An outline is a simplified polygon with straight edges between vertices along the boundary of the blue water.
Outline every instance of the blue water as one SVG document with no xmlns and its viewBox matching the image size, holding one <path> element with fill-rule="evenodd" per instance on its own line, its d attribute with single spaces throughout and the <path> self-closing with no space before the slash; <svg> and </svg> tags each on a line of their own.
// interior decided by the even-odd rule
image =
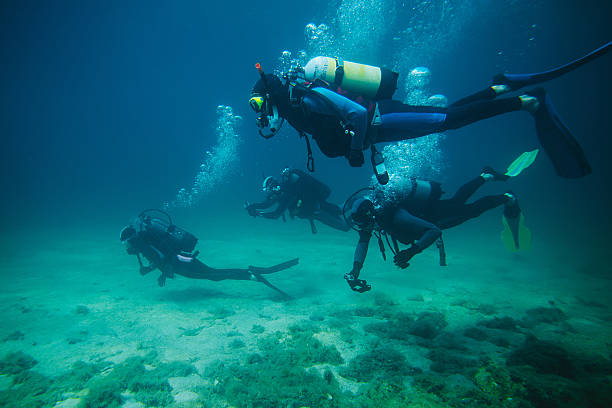
<svg viewBox="0 0 612 408">
<path fill-rule="evenodd" d="M 0 256 L 8 260 L 0 270 L 3 280 L 20 280 L 20 262 L 39 250 L 36 266 L 22 270 L 61 274 L 62 265 L 53 260 L 54 249 L 75 245 L 110 246 L 95 255 L 97 264 L 108 258 L 113 265 L 133 265 L 116 241 L 120 228 L 142 209 L 171 204 L 180 188 L 191 188 L 209 151 L 218 146 L 218 105 L 230 106 L 239 119 L 235 129 L 240 141 L 228 166 L 190 208 L 170 208 L 186 228 L 199 228 L 199 238 L 215 239 L 215 266 L 223 266 L 224 255 L 230 263 L 234 241 L 254 250 L 257 242 L 273 242 L 278 233 L 286 243 L 295 232 L 309 246 L 292 248 L 295 255 L 316 253 L 318 244 L 305 226 L 278 230 L 278 224 L 252 221 L 242 210 L 243 201 L 260 199 L 262 175 L 276 174 L 285 167 L 305 168 L 305 144 L 288 125 L 272 141 L 259 138 L 247 100 L 258 75 L 253 64 L 260 61 L 267 72 L 279 67 L 281 51 L 336 51 L 347 59 L 401 70 L 397 99 L 407 98 L 404 77 L 415 66 L 427 66 L 432 73 L 428 93 L 444 94 L 452 101 L 489 85 L 490 77 L 499 72 L 534 72 L 560 65 L 612 40 L 612 4 L 607 1 L 578 2 L 569 0 L 385 1 L 236 2 L 98 1 L 25 2 L 5 0 L 0 7 L 0 192 Z M 559 179 L 543 151 L 533 167 L 511 182 L 543 253 L 530 255 L 534 265 L 567 271 L 599 276 L 608 288 L 612 271 L 608 261 L 612 239 L 612 175 L 610 118 L 612 87 L 610 54 L 545 85 L 558 111 L 583 147 L 594 172 L 582 180 Z M 522 152 L 539 147 L 531 117 L 515 112 L 446 133 L 436 146 L 441 171 L 436 176 L 451 192 L 487 165 L 502 169 Z M 326 159 L 315 146 L 316 176 L 332 187 L 331 200 L 340 204 L 351 192 L 370 183 L 371 171 L 368 163 L 361 169 L 350 168 L 344 159 Z M 497 212 L 466 228 L 460 255 L 472 258 L 476 269 L 481 246 L 487 243 L 478 230 L 499 223 Z M 346 240 L 335 234 L 332 242 L 343 249 L 341 266 L 329 265 L 339 290 L 348 290 L 341 278 L 349 264 L 356 237 L 347 233 Z M 326 23 L 331 40 L 305 38 L 305 25 Z M 93 280 L 103 281 L 105 271 L 88 264 L 86 252 L 82 260 Z M 501 187 L 487 186 L 482 193 L 498 192 Z M 138 288 L 140 276 L 129 281 Z M 539 280 L 536 267 L 530 279 Z M 157 297 L 150 302 L 167 302 Z M 610 330 L 609 319 L 602 325 Z M 48 250 L 49 264 L 43 261 Z M 378 256 L 372 247 L 370 257 Z"/>
</svg>

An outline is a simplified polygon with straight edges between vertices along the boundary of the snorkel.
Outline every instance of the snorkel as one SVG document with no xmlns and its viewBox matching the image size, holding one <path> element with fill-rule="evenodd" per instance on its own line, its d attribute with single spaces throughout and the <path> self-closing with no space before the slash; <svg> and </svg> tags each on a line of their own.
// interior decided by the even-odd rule
<svg viewBox="0 0 612 408">
<path fill-rule="evenodd" d="M 259 73 L 264 85 L 266 94 L 264 100 L 257 117 L 256 123 L 259 128 L 259 133 L 263 138 L 268 139 L 274 136 L 280 130 L 285 120 L 279 116 L 277 105 L 274 103 L 268 82 L 260 63 L 256 63 L 255 66 Z M 270 131 L 269 133 L 264 133 L 265 127 L 269 127 Z"/>
</svg>

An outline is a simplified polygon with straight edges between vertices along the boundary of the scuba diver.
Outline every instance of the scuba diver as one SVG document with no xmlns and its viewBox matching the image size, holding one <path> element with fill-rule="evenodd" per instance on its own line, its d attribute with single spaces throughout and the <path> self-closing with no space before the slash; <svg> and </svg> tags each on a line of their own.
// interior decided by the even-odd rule
<svg viewBox="0 0 612 408">
<path fill-rule="evenodd" d="M 372 233 L 377 237 L 382 256 L 386 259 L 383 235 L 394 256 L 395 265 L 403 269 L 407 268 L 412 258 L 436 242 L 440 253 L 440 265 L 446 266 L 444 243 L 441 238 L 443 230 L 457 226 L 468 220 L 479 216 L 488 210 L 504 205 L 503 219 L 506 229 L 502 235 L 503 242 L 511 245 L 513 250 L 526 249 L 530 246 L 530 231 L 523 225 L 524 221 L 516 196 L 511 192 L 483 197 L 471 203 L 465 203 L 481 186 L 490 181 L 505 181 L 517 175 L 531 164 L 535 158 L 537 151 L 525 153 L 516 159 L 505 174 L 500 173 L 489 167 L 485 167 L 480 175 L 460 187 L 451 199 L 441 199 L 443 192 L 440 183 L 411 178 L 399 180 L 392 190 L 388 187 L 381 189 L 365 188 L 354 193 L 345 203 L 343 213 L 348 222 L 359 234 L 359 240 L 355 252 L 352 270 L 343 276 L 353 291 L 366 292 L 372 288 L 366 281 L 359 278 L 367 253 Z M 398 242 L 410 246 L 400 251 Z"/>
<path fill-rule="evenodd" d="M 120 241 L 126 244 L 127 254 L 136 255 L 140 266 L 140 275 L 145 275 L 156 269 L 162 271 L 157 281 L 160 287 L 164 286 L 167 278 L 174 278 L 175 274 L 194 279 L 203 279 L 218 281 L 229 279 L 236 280 L 250 280 L 263 283 L 285 297 L 289 297 L 288 295 L 265 279 L 262 275 L 278 272 L 298 264 L 298 258 L 270 267 L 260 267 L 250 266 L 245 269 L 219 269 L 210 267 L 196 259 L 199 251 L 194 251 L 198 239 L 192 234 L 173 224 L 171 217 L 163 211 L 151 209 L 142 211 L 131 224 L 123 228 L 120 235 Z M 165 216 L 167 220 L 150 215 L 153 211 Z M 144 265 L 141 255 L 148 261 L 150 265 Z"/>
<path fill-rule="evenodd" d="M 523 87 L 551 80 L 605 54 L 612 46 L 611 42 L 572 62 L 548 71 L 532 74 L 503 74 L 495 76 L 492 86 L 458 101 L 447 107 L 413 106 L 391 99 L 397 87 L 398 74 L 387 69 L 322 56 L 314 58 L 303 67 L 296 67 L 280 77 L 273 74 L 265 74 L 260 64 L 255 64 L 261 77 L 253 87 L 249 103 L 258 116 L 256 121 L 261 137 L 270 138 L 280 130 L 285 120 L 305 138 L 308 152 L 307 168 L 314 172 L 314 163 L 308 135 L 312 136 L 324 155 L 331 157 L 345 156 L 353 168 L 364 164 L 364 150 L 370 147 L 374 172 L 380 184 L 385 184 L 389 179 L 382 156 L 375 148 L 376 143 L 395 142 L 460 128 L 478 121 L 513 111 L 528 111 L 535 119 L 536 129 L 541 145 L 551 160 L 559 176 L 566 178 L 578 178 L 591 174 L 591 168 L 582 149 L 558 115 L 544 89 L 537 88 L 512 97 L 498 98 L 502 94 L 517 91 Z"/>
<path fill-rule="evenodd" d="M 351 228 L 346 224 L 342 216 L 342 211 L 340 207 L 327 201 L 331 191 L 327 185 L 300 170 L 285 168 L 281 174 L 281 182 L 271 176 L 265 178 L 262 187 L 266 197 L 265 201 L 261 203 L 245 203 L 244 207 L 251 216 L 255 217 L 260 216 L 265 218 L 274 219 L 281 217 L 288 211 L 290 216 L 309 220 L 313 235 L 317 230 L 313 220 L 317 220 L 333 228 L 342 231 L 347 231 Z M 276 206 L 275 210 L 263 211 L 261 210 Z"/>
</svg>

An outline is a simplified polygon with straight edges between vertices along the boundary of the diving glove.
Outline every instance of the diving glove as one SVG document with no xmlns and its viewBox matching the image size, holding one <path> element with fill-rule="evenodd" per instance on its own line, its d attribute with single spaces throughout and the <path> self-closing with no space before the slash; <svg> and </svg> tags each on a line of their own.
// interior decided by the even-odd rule
<svg viewBox="0 0 612 408">
<path fill-rule="evenodd" d="M 406 249 L 399 251 L 394 257 L 394 262 L 397 267 L 404 269 L 409 266 L 409 262 L 413 256 L 417 254 L 421 251 L 418 246 L 414 245 Z"/>
<path fill-rule="evenodd" d="M 142 276 L 146 275 L 147 274 L 155 269 L 156 268 L 150 265 L 148 266 L 141 266 L 139 271 Z"/>
<path fill-rule="evenodd" d="M 344 277 L 347 282 L 352 290 L 361 293 L 368 291 L 371 289 L 371 285 L 367 284 L 366 280 L 359 279 L 354 276 L 351 271 L 351 273 L 345 274 Z"/>
<path fill-rule="evenodd" d="M 255 217 L 259 214 L 258 213 L 256 209 L 252 207 L 252 206 L 249 202 L 245 202 L 244 207 L 249 215 Z"/>
</svg>

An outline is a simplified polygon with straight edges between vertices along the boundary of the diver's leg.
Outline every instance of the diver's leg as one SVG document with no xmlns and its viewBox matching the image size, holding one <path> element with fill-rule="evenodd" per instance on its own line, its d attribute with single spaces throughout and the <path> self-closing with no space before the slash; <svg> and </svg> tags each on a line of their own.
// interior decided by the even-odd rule
<svg viewBox="0 0 612 408">
<path fill-rule="evenodd" d="M 454 107 L 469 104 L 474 102 L 481 101 L 491 100 L 504 93 L 511 91 L 511 87 L 506 85 L 494 85 L 468 96 L 460 99 L 449 106 Z"/>
<path fill-rule="evenodd" d="M 278 292 L 285 297 L 289 298 L 291 297 L 262 277 L 262 274 L 274 273 L 288 268 L 297 264 L 300 261 L 296 258 L 289 261 L 266 268 L 262 268 L 251 266 L 247 269 L 222 269 L 212 268 L 208 266 L 196 259 L 182 264 L 180 268 L 175 269 L 176 274 L 195 279 L 205 279 L 215 281 L 228 280 L 226 279 L 237 280 L 251 280 L 260 282 Z"/>
<path fill-rule="evenodd" d="M 387 142 L 393 142 L 420 137 L 440 131 L 446 118 L 447 108 L 427 106 L 416 106 L 404 104 L 398 101 L 392 100 L 383 100 L 378 102 L 377 107 L 378 111 L 372 126 L 373 136 L 372 138 L 374 143 Z"/>
<path fill-rule="evenodd" d="M 341 215 L 342 211 L 339 207 L 331 203 L 323 202 L 319 211 L 315 212 L 314 218 L 328 226 L 335 229 L 342 231 L 346 231 L 350 230 L 350 226 L 348 226 Z"/>
<path fill-rule="evenodd" d="M 462 204 L 466 202 L 477 190 L 479 188 L 485 183 L 485 179 L 480 175 L 466 183 L 458 189 L 454 196 L 449 200 L 451 200 L 458 204 L 460 203 Z"/>
<path fill-rule="evenodd" d="M 486 196 L 479 199 L 473 203 L 460 206 L 455 206 L 453 212 L 441 216 L 436 222 L 441 229 L 447 229 L 461 224 L 470 219 L 475 218 L 487 211 L 502 205 L 509 201 L 509 196 L 503 195 Z"/>
<path fill-rule="evenodd" d="M 180 264 L 174 269 L 174 273 L 188 278 L 197 279 L 203 279 L 217 281 L 229 279 L 236 280 L 253 280 L 254 278 L 252 273 L 247 269 L 222 269 L 212 268 L 208 266 L 196 259 L 195 259 L 190 262 L 185 262 Z"/>
<path fill-rule="evenodd" d="M 523 105 L 523 100 L 520 96 L 476 102 L 464 105 L 445 108 L 426 106 L 415 106 L 403 104 L 397 101 L 387 100 L 378 102 L 379 117 L 375 118 L 380 124 L 371 126 L 375 132 L 375 142 L 392 142 L 415 138 L 438 132 L 460 128 L 475 122 L 505 113 L 527 109 Z"/>
<path fill-rule="evenodd" d="M 481 101 L 459 106 L 453 106 L 449 107 L 441 131 L 461 128 L 475 122 L 502 114 L 521 110 L 523 103 L 521 97 L 511 97 L 507 98 L 497 99 L 486 101 Z"/>
</svg>

